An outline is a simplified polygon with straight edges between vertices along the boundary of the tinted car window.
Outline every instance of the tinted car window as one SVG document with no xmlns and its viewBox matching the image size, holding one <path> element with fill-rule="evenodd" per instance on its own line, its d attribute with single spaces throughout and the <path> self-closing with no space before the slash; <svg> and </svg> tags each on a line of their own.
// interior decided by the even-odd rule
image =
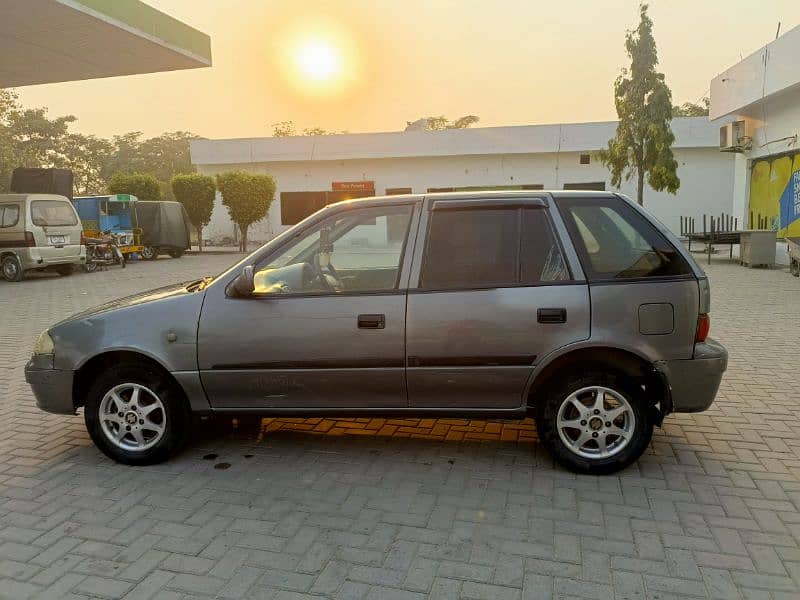
<svg viewBox="0 0 800 600">
<path fill-rule="evenodd" d="M 72 207 L 68 202 L 56 200 L 36 200 L 31 203 L 31 217 L 34 225 L 41 226 L 71 226 L 77 224 L 77 218 Z"/>
<path fill-rule="evenodd" d="M 10 205 L 0 206 L 0 227 L 5 228 L 15 226 L 19 220 L 19 205 Z"/>
<path fill-rule="evenodd" d="M 420 286 L 430 289 L 462 289 L 527 284 L 570 279 L 561 251 L 544 210 L 511 208 L 495 209 L 438 210 L 432 212 Z"/>
<path fill-rule="evenodd" d="M 423 287 L 436 289 L 486 287 L 517 283 L 518 225 L 519 209 L 465 209 L 461 210 L 445 210 L 432 212 L 421 282 Z"/>
<path fill-rule="evenodd" d="M 579 252 L 583 266 L 591 280 L 676 276 L 692 274 L 689 265 L 666 238 L 643 216 L 623 201 L 615 198 L 601 199 L 560 199 L 558 204 L 571 235 Z"/>
<path fill-rule="evenodd" d="M 569 280 L 569 273 L 560 247 L 554 233 L 544 210 L 522 210 L 522 225 L 520 245 L 520 283 L 533 283 Z"/>
</svg>

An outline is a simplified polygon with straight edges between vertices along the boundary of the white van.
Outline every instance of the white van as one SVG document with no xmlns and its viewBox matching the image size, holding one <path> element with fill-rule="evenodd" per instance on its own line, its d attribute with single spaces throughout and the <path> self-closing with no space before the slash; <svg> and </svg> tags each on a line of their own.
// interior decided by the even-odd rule
<svg viewBox="0 0 800 600">
<path fill-rule="evenodd" d="M 82 226 L 74 207 L 66 197 L 52 194 L 1 194 L 0 199 L 0 271 L 5 280 L 13 282 L 20 281 L 28 270 L 51 270 L 63 275 L 70 275 L 76 265 L 84 265 L 86 261 L 86 250 L 82 242 Z"/>
</svg>

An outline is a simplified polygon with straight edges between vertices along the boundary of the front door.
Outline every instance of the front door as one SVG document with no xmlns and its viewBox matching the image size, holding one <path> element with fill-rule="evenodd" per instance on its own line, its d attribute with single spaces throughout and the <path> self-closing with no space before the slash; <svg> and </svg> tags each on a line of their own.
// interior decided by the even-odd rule
<svg viewBox="0 0 800 600">
<path fill-rule="evenodd" d="M 221 293 L 205 298 L 198 334 L 198 357 L 203 385 L 214 408 L 321 408 L 394 408 L 407 406 L 404 359 L 406 292 L 402 279 L 404 255 L 415 205 L 413 204 L 343 209 L 306 228 L 255 266 L 255 293 L 249 298 L 230 298 Z"/>
<path fill-rule="evenodd" d="M 421 262 L 418 288 L 409 290 L 407 321 L 407 372 L 409 403 L 411 407 L 489 410 L 515 409 L 523 405 L 526 385 L 538 359 L 567 344 L 588 338 L 590 318 L 587 283 L 573 280 L 551 225 L 548 206 L 543 198 L 515 201 L 434 201 L 428 214 L 427 237 Z"/>
</svg>

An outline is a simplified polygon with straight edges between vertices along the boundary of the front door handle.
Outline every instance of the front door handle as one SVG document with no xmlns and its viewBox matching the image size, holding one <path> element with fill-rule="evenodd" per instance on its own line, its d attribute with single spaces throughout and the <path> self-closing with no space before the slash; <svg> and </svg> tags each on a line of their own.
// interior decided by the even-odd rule
<svg viewBox="0 0 800 600">
<path fill-rule="evenodd" d="M 537 311 L 537 322 L 545 324 L 552 324 L 565 323 L 567 319 L 567 313 L 566 308 L 539 308 Z"/>
<path fill-rule="evenodd" d="M 365 329 L 385 329 L 385 314 L 362 314 L 358 316 L 358 328 Z"/>
</svg>

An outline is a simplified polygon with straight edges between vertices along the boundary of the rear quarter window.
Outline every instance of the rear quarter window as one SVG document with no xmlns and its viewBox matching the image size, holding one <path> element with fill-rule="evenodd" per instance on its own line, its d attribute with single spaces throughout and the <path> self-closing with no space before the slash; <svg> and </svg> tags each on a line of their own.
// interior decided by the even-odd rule
<svg viewBox="0 0 800 600">
<path fill-rule="evenodd" d="M 599 199 L 579 198 L 575 199 L 559 199 L 558 205 L 580 257 L 583 266 L 590 280 L 613 280 L 658 277 L 674 277 L 692 275 L 691 268 L 683 257 L 669 241 L 641 214 L 618 198 L 605 198 Z"/>
<path fill-rule="evenodd" d="M 15 204 L 9 204 L 5 205 L 0 205 L 0 228 L 9 228 L 17 225 L 19 220 L 20 206 Z"/>
<path fill-rule="evenodd" d="M 31 219 L 34 225 L 47 227 L 50 226 L 72 226 L 77 225 L 77 218 L 74 210 L 69 202 L 57 200 L 34 200 L 31 204 Z"/>
</svg>

